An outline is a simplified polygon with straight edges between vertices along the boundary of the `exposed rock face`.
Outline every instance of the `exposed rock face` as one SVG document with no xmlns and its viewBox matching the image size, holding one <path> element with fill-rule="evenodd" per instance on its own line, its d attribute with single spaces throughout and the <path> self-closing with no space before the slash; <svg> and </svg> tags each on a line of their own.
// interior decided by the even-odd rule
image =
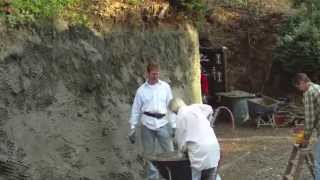
<svg viewBox="0 0 320 180">
<path fill-rule="evenodd" d="M 59 32 L 50 27 L 28 30 L 11 30 L 1 27 L 0 32 L 0 161 L 11 160 L 29 166 L 25 173 L 29 175 L 29 179 L 42 180 L 84 179 L 89 180 L 125 180 L 142 179 L 143 173 L 143 162 L 137 156 L 137 145 L 132 145 L 126 140 L 129 127 L 128 120 L 130 112 L 130 107 L 137 87 L 144 82 L 144 70 L 147 58 L 152 56 L 159 59 L 163 70 L 162 79 L 166 80 L 172 85 L 175 94 L 185 98 L 189 102 L 198 98 L 199 75 L 191 75 L 199 70 L 197 33 L 190 29 L 164 29 L 155 31 L 149 30 L 116 30 L 108 32 L 98 33 L 84 28 L 72 28 Z"/>
</svg>

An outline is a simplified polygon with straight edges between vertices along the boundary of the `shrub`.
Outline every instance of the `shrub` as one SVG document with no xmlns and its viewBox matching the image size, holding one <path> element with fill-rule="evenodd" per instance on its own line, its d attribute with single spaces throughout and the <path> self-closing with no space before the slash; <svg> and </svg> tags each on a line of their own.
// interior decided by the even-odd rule
<svg viewBox="0 0 320 180">
<path fill-rule="evenodd" d="M 69 6 L 78 1 L 79 0 L 15 0 L 11 1 L 10 5 L 13 9 L 13 12 L 11 14 L 7 15 L 7 19 L 10 24 L 16 24 L 26 22 L 33 22 L 37 20 L 45 20 L 53 18 L 59 15 L 64 8 Z"/>
<path fill-rule="evenodd" d="M 300 3 L 299 5 L 300 9 L 299 13 L 294 16 L 290 17 L 286 23 L 282 27 L 280 33 L 280 41 L 278 46 L 275 50 L 274 56 L 274 60 L 281 63 L 283 67 L 286 72 L 291 74 L 300 71 L 311 73 L 317 71 L 320 67 L 320 4 L 317 0 L 313 0 L 310 4 Z"/>
<path fill-rule="evenodd" d="M 206 10 L 206 5 L 200 0 L 171 0 L 169 1 L 171 5 L 171 6 L 175 7 L 177 10 L 181 10 L 187 13 L 201 13 Z"/>
</svg>

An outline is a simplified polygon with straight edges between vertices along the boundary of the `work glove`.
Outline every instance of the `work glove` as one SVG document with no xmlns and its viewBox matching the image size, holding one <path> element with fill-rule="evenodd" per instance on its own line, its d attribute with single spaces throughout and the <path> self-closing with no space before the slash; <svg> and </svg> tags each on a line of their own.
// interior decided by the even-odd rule
<svg viewBox="0 0 320 180">
<path fill-rule="evenodd" d="M 303 140 L 299 145 L 300 148 L 307 148 L 309 144 L 309 141 L 307 140 Z"/>
<path fill-rule="evenodd" d="M 175 138 L 175 134 L 176 128 L 172 128 L 171 131 L 171 137 L 174 138 Z"/>
<path fill-rule="evenodd" d="M 136 140 L 136 133 L 135 129 L 131 129 L 130 134 L 129 132 L 128 138 L 132 145 L 133 144 L 134 144 Z"/>
<path fill-rule="evenodd" d="M 173 147 L 174 151 L 179 150 L 178 147 L 177 141 L 174 139 L 173 140 Z"/>
<path fill-rule="evenodd" d="M 187 145 L 183 145 L 180 150 L 181 153 L 185 155 L 184 156 L 188 158 L 188 154 Z"/>
</svg>

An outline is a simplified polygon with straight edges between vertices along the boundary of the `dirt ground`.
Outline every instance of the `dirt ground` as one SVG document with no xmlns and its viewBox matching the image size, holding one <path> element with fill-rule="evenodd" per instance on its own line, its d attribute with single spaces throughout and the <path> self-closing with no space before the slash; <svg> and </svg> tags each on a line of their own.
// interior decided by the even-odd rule
<svg viewBox="0 0 320 180">
<path fill-rule="evenodd" d="M 221 164 L 220 166 L 219 173 L 223 180 L 276 180 L 281 179 L 285 171 L 289 157 L 293 147 L 292 128 L 275 128 L 269 127 L 257 128 L 253 126 L 239 127 L 232 129 L 227 124 L 216 124 L 215 131 L 223 151 Z M 311 174 L 304 164 L 301 179 L 306 180 L 311 180 Z"/>
</svg>

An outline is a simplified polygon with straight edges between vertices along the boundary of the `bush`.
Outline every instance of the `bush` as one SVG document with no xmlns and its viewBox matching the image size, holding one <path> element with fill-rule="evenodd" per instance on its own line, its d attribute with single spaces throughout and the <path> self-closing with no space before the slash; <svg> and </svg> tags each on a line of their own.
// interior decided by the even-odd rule
<svg viewBox="0 0 320 180">
<path fill-rule="evenodd" d="M 299 3 L 300 9 L 298 14 L 289 18 L 286 24 L 285 23 L 281 29 L 280 36 L 280 42 L 278 46 L 275 50 L 274 56 L 274 60 L 281 63 L 283 67 L 286 72 L 291 74 L 297 72 L 303 72 L 312 73 L 316 71 L 320 68 L 320 3 L 315 0 L 311 4 Z"/>
<path fill-rule="evenodd" d="M 200 0 L 169 0 L 170 4 L 178 10 L 181 10 L 187 13 L 201 13 L 207 9 L 206 5 Z"/>
<path fill-rule="evenodd" d="M 131 5 L 137 5 L 143 3 L 143 0 L 127 0 L 127 2 Z"/>
<path fill-rule="evenodd" d="M 78 1 L 79 0 L 13 0 L 10 4 L 13 10 L 12 14 L 7 15 L 7 19 L 10 24 L 17 24 L 25 22 L 33 22 L 37 20 L 45 20 L 53 18 L 59 15 L 64 8 L 69 6 Z"/>
</svg>

